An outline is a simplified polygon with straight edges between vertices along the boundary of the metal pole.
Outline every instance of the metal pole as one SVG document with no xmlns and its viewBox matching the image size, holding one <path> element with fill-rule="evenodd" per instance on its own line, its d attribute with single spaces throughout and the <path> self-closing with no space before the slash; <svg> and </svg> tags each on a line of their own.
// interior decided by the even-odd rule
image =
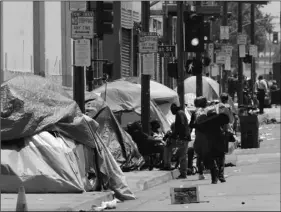
<svg viewBox="0 0 281 212">
<path fill-rule="evenodd" d="M 202 96 L 203 94 L 203 90 L 202 73 L 202 67 L 200 68 L 201 70 L 197 70 L 196 79 L 196 96 L 199 97 L 197 96 Z M 196 63 L 199 64 L 201 63 L 201 52 L 196 52 Z M 200 6 L 201 4 L 201 2 L 200 1 L 196 1 L 196 6 Z M 201 43 L 200 45 L 202 45 Z"/>
<path fill-rule="evenodd" d="M 184 79 L 185 73 L 184 75 L 183 58 L 184 60 L 183 55 L 183 1 L 178 1 L 177 4 L 177 30 L 176 34 L 177 42 L 177 53 L 178 59 L 177 63 L 178 71 L 177 90 L 179 97 L 180 102 L 180 106 L 183 110 L 185 109 L 184 92 L 185 94 L 184 87 Z"/>
<path fill-rule="evenodd" d="M 255 43 L 255 5 L 253 2 L 251 5 L 251 44 L 254 45 Z M 256 77 L 255 66 L 255 58 L 253 57 L 252 56 L 251 72 L 251 82 L 252 96 L 253 98 L 254 92 L 254 86 Z"/>
<path fill-rule="evenodd" d="M 237 91 L 238 90 L 237 94 L 238 98 L 238 105 L 244 104 L 243 103 L 243 70 L 242 58 L 239 57 L 239 47 L 238 49 L 238 87 Z M 244 3 L 238 2 L 238 33 L 242 33 L 242 12 L 243 4 Z"/>
<path fill-rule="evenodd" d="M 221 83 L 221 89 L 222 87 L 221 91 L 223 92 L 226 92 L 226 87 L 227 75 L 227 71 L 225 69 L 225 65 L 224 65 L 220 68 L 222 68 L 221 73 L 222 78 Z M 227 26 L 227 1 L 224 1 L 223 4 L 223 11 L 222 26 Z M 223 43 L 227 43 L 226 39 L 225 41 L 224 39 Z"/>
<path fill-rule="evenodd" d="M 4 70 L 3 53 L 4 53 L 3 48 L 3 1 L 1 1 L 0 4 L 0 83 L 4 82 Z M 7 66 L 7 64 L 4 65 Z M 1 143 L 0 146 L 1 148 Z"/>
<path fill-rule="evenodd" d="M 150 75 L 141 74 L 141 121 L 144 133 L 150 134 L 149 120 L 150 122 Z M 149 28 L 150 10 L 150 2 L 148 1 L 142 1 L 141 4 L 141 15 L 142 31 L 145 32 L 149 32 Z M 142 66 L 140 67 L 143 67 L 143 63 Z"/>
</svg>

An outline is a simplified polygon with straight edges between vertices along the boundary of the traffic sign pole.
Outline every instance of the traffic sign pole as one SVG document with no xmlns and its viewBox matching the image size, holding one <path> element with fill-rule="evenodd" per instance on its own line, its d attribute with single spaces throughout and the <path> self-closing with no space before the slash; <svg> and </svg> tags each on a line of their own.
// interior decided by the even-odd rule
<svg viewBox="0 0 281 212">
<path fill-rule="evenodd" d="M 254 45 L 255 43 L 255 4 L 253 3 L 251 3 L 251 44 Z M 251 83 L 252 95 L 252 99 L 254 95 L 254 86 L 256 77 L 255 64 L 255 58 L 253 54 L 252 58 L 251 69 L 251 79 L 252 85 Z"/>
<path fill-rule="evenodd" d="M 149 125 L 150 117 L 150 75 L 146 74 L 148 75 L 142 73 L 141 78 L 141 121 L 144 134 L 145 133 L 150 134 L 150 123 Z M 141 4 L 141 18 L 142 28 L 142 32 L 149 32 L 149 28 L 150 8 L 150 2 L 148 1 L 142 1 Z M 143 63 L 141 66 L 143 70 Z"/>
<path fill-rule="evenodd" d="M 238 98 L 238 105 L 242 105 L 243 103 L 243 87 L 243 68 L 242 59 L 239 54 L 239 50 L 238 52 L 238 86 L 237 90 L 238 90 L 237 94 Z M 239 2 L 238 3 L 238 34 L 241 33 L 242 33 L 242 14 L 243 3 Z M 239 47 L 239 44 L 238 45 Z"/>
<path fill-rule="evenodd" d="M 177 91 L 179 96 L 180 104 L 181 109 L 185 110 L 185 103 L 184 96 L 185 92 L 184 85 L 184 78 L 185 72 L 184 74 L 183 59 L 183 51 L 184 53 L 183 46 L 183 3 L 182 1 L 178 1 L 177 4 L 177 50 L 178 62 L 177 60 L 178 68 L 178 75 L 177 84 L 178 82 Z"/>
</svg>

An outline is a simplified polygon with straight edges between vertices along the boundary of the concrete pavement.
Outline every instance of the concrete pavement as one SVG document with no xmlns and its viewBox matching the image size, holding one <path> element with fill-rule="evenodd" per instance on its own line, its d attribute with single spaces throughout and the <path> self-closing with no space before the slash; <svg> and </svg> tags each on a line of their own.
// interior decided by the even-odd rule
<svg viewBox="0 0 281 212">
<path fill-rule="evenodd" d="M 186 180 L 173 180 L 167 183 L 157 186 L 146 191 L 136 193 L 138 199 L 134 201 L 130 201 L 118 204 L 116 210 L 121 211 L 149 211 L 153 210 L 164 211 L 184 211 L 188 210 L 193 211 L 200 211 L 204 210 L 215 211 L 243 211 L 247 210 L 268 211 L 280 211 L 280 125 L 273 126 L 272 134 L 266 138 L 259 149 L 234 150 L 234 154 L 239 162 L 236 167 L 227 167 L 224 173 L 228 175 L 226 183 L 220 183 L 216 185 L 210 184 L 210 175 L 207 174 L 208 180 L 199 181 L 197 176 L 191 176 Z M 171 205 L 170 194 L 170 187 L 179 187 L 186 185 L 199 185 L 200 189 L 200 203 L 194 204 Z"/>
<path fill-rule="evenodd" d="M 237 149 L 231 154 L 226 156 L 226 162 L 235 164 L 237 167 L 228 168 L 227 173 L 231 179 L 233 175 L 242 175 L 246 173 L 250 174 L 257 173 L 260 175 L 261 170 L 263 174 L 267 171 L 272 174 L 270 176 L 274 179 L 278 177 L 280 180 L 280 125 L 272 124 L 270 125 L 261 125 L 260 134 L 263 139 L 260 149 Z M 58 210 L 76 211 L 77 210 L 90 210 L 93 205 L 100 205 L 102 201 L 108 201 L 113 199 L 113 192 L 87 192 L 89 193 L 77 194 L 27 194 L 27 202 L 29 210 L 35 211 Z M 175 170 L 172 172 L 168 172 L 155 170 L 151 171 L 129 172 L 125 174 L 127 182 L 132 191 L 136 193 L 139 199 L 141 199 L 142 192 L 146 191 L 150 194 L 151 189 L 156 190 L 163 186 L 168 185 L 167 182 L 171 181 L 171 185 L 175 182 L 180 182 L 178 181 L 173 181 L 179 174 L 179 170 Z M 15 210 L 17 198 L 17 194 L 1 194 L 1 211 L 8 211 Z M 280 107 L 269 111 L 267 117 L 268 118 L 276 118 L 280 117 Z M 196 176 L 192 176 L 187 179 L 199 183 L 196 180 Z M 128 201 L 122 204 L 133 204 L 133 202 L 138 202 L 138 200 L 134 201 Z M 246 181 L 252 181 L 254 176 L 248 176 Z M 260 182 L 266 182 L 266 178 L 264 175 L 264 179 Z M 261 195 L 256 198 L 258 199 L 263 195 Z M 206 185 L 210 186 L 208 181 Z M 121 204 L 118 204 L 118 209 Z M 249 169 L 248 166 L 252 166 Z M 200 181 L 201 184 L 204 181 Z"/>
</svg>

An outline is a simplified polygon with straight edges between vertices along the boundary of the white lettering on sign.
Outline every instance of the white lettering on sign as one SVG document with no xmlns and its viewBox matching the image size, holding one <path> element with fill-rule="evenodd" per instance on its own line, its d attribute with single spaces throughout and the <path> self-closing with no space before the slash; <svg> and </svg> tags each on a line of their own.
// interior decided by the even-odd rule
<svg viewBox="0 0 281 212">
<path fill-rule="evenodd" d="M 94 13 L 92 12 L 72 12 L 71 16 L 72 34 L 72 38 L 92 38 L 94 34 L 94 27 L 93 29 L 94 23 Z"/>
</svg>

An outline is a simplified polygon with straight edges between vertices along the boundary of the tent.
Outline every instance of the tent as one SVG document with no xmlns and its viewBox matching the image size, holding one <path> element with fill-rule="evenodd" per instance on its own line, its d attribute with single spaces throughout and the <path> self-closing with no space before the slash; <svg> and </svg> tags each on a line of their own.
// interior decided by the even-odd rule
<svg viewBox="0 0 281 212">
<path fill-rule="evenodd" d="M 220 98 L 219 97 L 219 84 L 214 80 L 209 77 L 202 76 L 203 84 L 203 96 L 205 96 L 208 100 L 212 100 Z M 184 80 L 185 94 L 189 94 L 191 93 L 196 94 L 196 76 L 193 76 L 189 77 Z M 176 90 L 177 90 L 177 88 L 173 89 Z"/>
<path fill-rule="evenodd" d="M 117 198 L 124 199 L 135 199 L 125 180 L 125 176 L 113 157 L 111 153 L 102 141 L 97 132 L 98 127 L 98 123 L 89 117 L 82 114 L 78 106 L 63 89 L 60 85 L 56 84 L 45 78 L 37 76 L 20 76 L 7 81 L 1 85 L 2 108 L 1 115 L 1 179 L 0 184 L 2 193 L 16 193 L 18 188 L 23 185 L 27 193 L 48 193 L 52 192 L 61 193 L 74 193 L 95 190 L 101 185 L 114 191 Z M 92 180 L 96 183 L 91 183 L 88 177 L 92 173 Z"/>
<path fill-rule="evenodd" d="M 137 147 L 135 143 L 132 139 L 130 135 L 122 128 L 113 113 L 104 100 L 93 92 L 85 92 L 85 105 L 86 115 L 92 118 L 99 123 L 99 128 L 98 126 L 97 132 L 102 139 L 102 140 L 109 150 L 123 171 L 126 171 L 138 169 L 144 162 L 144 160 L 139 152 Z M 69 94 L 71 97 L 73 94 L 73 90 L 70 88 L 64 88 Z"/>
<path fill-rule="evenodd" d="M 170 107 L 172 103 L 180 104 L 179 103 L 179 98 L 177 92 L 164 85 L 153 80 L 150 80 L 150 94 L 151 98 L 157 105 L 165 116 L 169 124 L 173 123 L 175 118 L 172 114 L 171 115 Z M 135 83 L 140 85 L 141 83 L 141 78 L 135 77 L 129 77 L 122 79 L 130 82 Z"/>
<path fill-rule="evenodd" d="M 141 110 L 141 88 L 139 85 L 120 79 L 103 85 L 93 91 L 95 93 L 99 95 L 104 99 L 105 99 L 107 104 L 117 117 L 119 122 L 120 122 L 122 127 L 126 127 L 129 122 L 140 120 Z M 164 115 L 155 103 L 151 100 L 150 107 L 151 119 L 157 119 L 160 123 L 163 131 L 166 132 L 170 129 L 169 124 L 166 119 Z"/>
</svg>

